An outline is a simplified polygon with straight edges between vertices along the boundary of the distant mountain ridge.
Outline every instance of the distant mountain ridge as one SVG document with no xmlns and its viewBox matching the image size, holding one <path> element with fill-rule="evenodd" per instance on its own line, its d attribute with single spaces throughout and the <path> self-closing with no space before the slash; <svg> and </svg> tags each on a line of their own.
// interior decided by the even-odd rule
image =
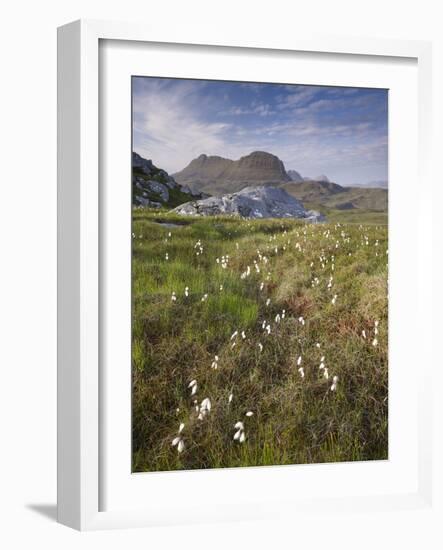
<svg viewBox="0 0 443 550">
<path fill-rule="evenodd" d="M 353 184 L 352 187 L 367 188 L 375 188 L 388 189 L 388 181 L 386 180 L 375 180 L 365 183 L 363 183 Z"/>
<path fill-rule="evenodd" d="M 361 209 L 382 212 L 387 212 L 388 206 L 388 189 L 359 187 L 347 187 L 341 186 L 332 182 L 318 181 L 304 181 L 299 183 L 293 182 L 282 184 L 280 187 L 284 189 L 291 195 L 299 200 L 306 206 L 306 204 L 313 208 L 320 208 L 321 206 L 338 210 L 346 210 Z"/>
<path fill-rule="evenodd" d="M 323 182 L 330 182 L 329 178 L 326 175 L 322 174 L 323 175 L 316 176 L 312 178 L 308 178 L 311 179 L 312 181 Z"/>
<path fill-rule="evenodd" d="M 243 157 L 236 161 L 218 156 L 210 156 L 203 154 L 191 161 L 189 165 L 173 176 L 177 181 L 188 186 L 194 192 L 204 192 L 218 197 L 238 192 L 248 186 L 259 186 L 264 185 L 282 188 L 295 198 L 315 209 L 322 208 L 338 210 L 368 210 L 380 212 L 387 212 L 388 202 L 387 188 L 373 188 L 369 185 L 349 187 L 342 186 L 333 182 L 324 174 L 314 177 L 305 177 L 299 172 L 293 169 L 286 171 L 283 162 L 275 155 L 261 151 L 256 151 Z"/>
<path fill-rule="evenodd" d="M 304 180 L 301 182 L 291 182 L 286 184 L 282 184 L 281 187 L 289 192 L 300 200 L 315 202 L 325 197 L 345 192 L 346 188 L 335 183 L 327 181 Z"/>
<path fill-rule="evenodd" d="M 191 161 L 189 165 L 173 175 L 177 182 L 188 185 L 195 191 L 219 195 L 224 193 L 235 192 L 240 190 L 248 185 L 273 185 L 291 181 L 291 178 L 286 171 L 283 162 L 275 155 L 262 151 L 255 151 L 237 160 L 232 160 L 217 156 L 210 156 L 203 154 Z"/>
<path fill-rule="evenodd" d="M 304 179 L 298 171 L 294 170 L 288 170 L 287 173 L 293 182 L 300 182 L 304 181 Z"/>
</svg>

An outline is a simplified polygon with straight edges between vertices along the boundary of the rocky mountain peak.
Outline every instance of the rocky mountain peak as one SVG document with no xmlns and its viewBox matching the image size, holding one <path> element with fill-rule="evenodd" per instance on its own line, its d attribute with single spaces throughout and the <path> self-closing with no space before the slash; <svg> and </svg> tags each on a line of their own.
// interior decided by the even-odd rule
<svg viewBox="0 0 443 550">
<path fill-rule="evenodd" d="M 287 172 L 292 181 L 296 182 L 300 182 L 304 181 L 304 179 L 298 171 L 294 170 L 288 170 Z"/>
<path fill-rule="evenodd" d="M 193 190 L 206 192 L 220 195 L 227 192 L 236 192 L 248 185 L 278 184 L 290 181 L 290 178 L 286 171 L 283 163 L 276 155 L 263 151 L 255 151 L 234 161 L 223 157 L 202 155 L 191 161 L 188 166 L 174 175 L 176 181 L 190 186 Z"/>
</svg>

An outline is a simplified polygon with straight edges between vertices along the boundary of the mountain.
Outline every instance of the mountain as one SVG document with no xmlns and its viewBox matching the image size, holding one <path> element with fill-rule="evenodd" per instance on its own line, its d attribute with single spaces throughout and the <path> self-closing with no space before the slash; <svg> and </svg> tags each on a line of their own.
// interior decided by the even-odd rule
<svg viewBox="0 0 443 550">
<path fill-rule="evenodd" d="M 302 201 L 315 202 L 321 200 L 337 193 L 341 193 L 347 190 L 345 188 L 332 182 L 320 181 L 304 181 L 300 182 L 289 182 L 280 186 L 293 196 Z"/>
<path fill-rule="evenodd" d="M 301 175 L 298 171 L 294 170 L 288 170 L 287 173 L 291 179 L 291 180 L 296 182 L 300 182 L 304 181 L 303 177 Z"/>
<path fill-rule="evenodd" d="M 306 181 L 310 182 L 314 181 L 319 182 L 330 182 L 329 178 L 325 175 L 320 175 L 318 176 L 313 177 L 309 176 L 306 176 L 302 177 L 302 181 Z"/>
<path fill-rule="evenodd" d="M 374 180 L 366 183 L 354 184 L 353 187 L 373 188 L 377 188 L 388 189 L 388 181 L 386 180 Z"/>
<path fill-rule="evenodd" d="M 203 194 L 194 194 L 189 187 L 180 185 L 165 171 L 155 166 L 152 161 L 144 158 L 135 152 L 132 152 L 132 183 L 133 187 L 132 200 L 134 206 L 158 208 L 164 206 L 173 207 L 193 199 L 199 199 L 203 198 Z"/>
<path fill-rule="evenodd" d="M 330 182 L 329 178 L 325 175 L 320 175 L 313 178 L 312 179 L 313 181 L 322 182 Z"/>
<path fill-rule="evenodd" d="M 290 195 L 314 208 L 326 207 L 341 210 L 362 209 L 383 212 L 387 212 L 388 204 L 388 193 L 386 189 L 374 188 L 352 187 L 344 187 L 332 182 L 318 181 L 305 181 L 300 183 L 292 182 L 281 185 Z"/>
<path fill-rule="evenodd" d="M 284 189 L 270 186 L 249 186 L 238 192 L 217 197 L 212 197 L 201 200 L 189 202 L 174 209 L 175 213 L 186 215 L 198 215 L 202 216 L 217 215 L 226 215 L 239 216 L 247 218 L 300 218 L 312 222 L 322 221 L 326 218 L 317 212 L 307 211 L 299 201 L 287 193 Z"/>
<path fill-rule="evenodd" d="M 291 181 L 290 177 L 286 171 L 283 162 L 275 155 L 261 151 L 256 151 L 235 161 L 217 156 L 209 156 L 202 154 L 181 171 L 174 174 L 174 178 L 181 184 L 187 184 L 194 191 L 204 192 L 217 195 L 235 192 L 249 185 L 271 185 Z"/>
</svg>

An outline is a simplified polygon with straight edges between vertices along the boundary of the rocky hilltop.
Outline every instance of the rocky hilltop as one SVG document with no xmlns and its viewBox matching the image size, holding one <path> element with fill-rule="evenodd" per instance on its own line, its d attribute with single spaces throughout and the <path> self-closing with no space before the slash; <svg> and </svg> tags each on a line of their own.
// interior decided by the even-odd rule
<svg viewBox="0 0 443 550">
<path fill-rule="evenodd" d="M 202 200 L 192 201 L 175 208 L 174 212 L 184 215 L 198 215 L 202 216 L 219 215 L 230 215 L 248 218 L 299 218 L 314 222 L 323 221 L 324 217 L 317 212 L 311 211 L 306 211 L 301 202 L 290 195 L 283 189 L 270 186 L 249 186 L 238 192 L 217 197 L 212 197 Z"/>
<path fill-rule="evenodd" d="M 159 208 L 163 206 L 173 207 L 193 199 L 200 199 L 204 197 L 201 193 L 194 194 L 189 187 L 178 184 L 173 177 L 169 175 L 166 171 L 155 166 L 152 161 L 144 158 L 135 152 L 132 152 L 132 182 L 133 186 L 132 201 L 134 206 L 141 206 L 155 208 Z"/>
<path fill-rule="evenodd" d="M 296 182 L 300 182 L 304 181 L 304 179 L 298 171 L 294 170 L 288 170 L 287 173 L 292 181 Z"/>
<path fill-rule="evenodd" d="M 307 178 L 305 179 L 310 180 L 318 182 L 324 182 L 329 183 L 330 181 L 328 177 L 326 175 L 322 174 L 323 175 L 316 176 L 312 178 Z"/>
<path fill-rule="evenodd" d="M 235 161 L 217 156 L 209 156 L 202 154 L 182 170 L 173 175 L 177 182 L 188 185 L 194 191 L 203 191 L 207 193 L 218 195 L 229 192 L 236 192 L 248 185 L 272 185 L 292 181 L 286 170 L 283 163 L 276 155 L 261 151 L 256 151 Z"/>
</svg>

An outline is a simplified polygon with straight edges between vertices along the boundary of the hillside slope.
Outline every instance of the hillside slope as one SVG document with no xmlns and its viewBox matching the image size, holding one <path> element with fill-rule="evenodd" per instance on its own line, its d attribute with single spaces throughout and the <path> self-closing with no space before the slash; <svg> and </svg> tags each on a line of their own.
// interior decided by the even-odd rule
<svg viewBox="0 0 443 550">
<path fill-rule="evenodd" d="M 344 210 L 362 209 L 380 212 L 387 212 L 388 206 L 388 193 L 387 189 L 375 188 L 364 188 L 344 187 L 331 182 L 310 181 L 299 183 L 292 182 L 281 185 L 288 193 L 304 203 L 308 203 L 312 207 L 320 208 L 322 206 L 333 209 Z"/>
</svg>

